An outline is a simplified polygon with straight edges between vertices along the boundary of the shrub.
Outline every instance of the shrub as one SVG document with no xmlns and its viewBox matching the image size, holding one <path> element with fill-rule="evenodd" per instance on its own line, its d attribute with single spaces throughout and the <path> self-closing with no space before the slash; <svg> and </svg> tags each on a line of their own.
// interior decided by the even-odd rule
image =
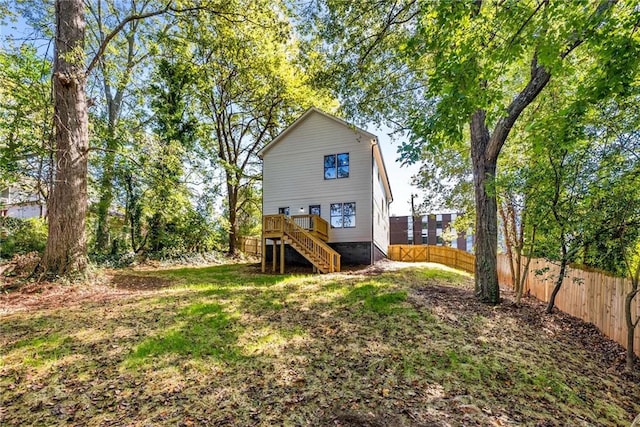
<svg viewBox="0 0 640 427">
<path fill-rule="evenodd" d="M 42 253 L 46 245 L 47 233 L 47 226 L 44 219 L 36 218 L 25 219 L 25 220 L 14 218 L 1 218 L 0 225 L 0 258 L 10 258 L 17 254 L 24 254 L 32 252 Z"/>
</svg>

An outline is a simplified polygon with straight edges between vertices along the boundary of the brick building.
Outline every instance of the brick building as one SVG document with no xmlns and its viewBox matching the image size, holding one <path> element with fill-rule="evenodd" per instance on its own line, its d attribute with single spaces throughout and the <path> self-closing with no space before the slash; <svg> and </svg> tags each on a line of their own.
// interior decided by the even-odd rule
<svg viewBox="0 0 640 427">
<path fill-rule="evenodd" d="M 443 238 L 443 234 L 459 214 L 457 213 L 447 213 L 443 214 L 431 214 L 420 217 L 415 217 L 412 222 L 412 216 L 396 216 L 390 218 L 390 244 L 424 244 L 441 246 L 445 244 Z M 474 238 L 471 230 L 458 233 L 458 237 L 451 242 L 450 246 L 459 249 L 469 252 L 473 251 Z"/>
</svg>

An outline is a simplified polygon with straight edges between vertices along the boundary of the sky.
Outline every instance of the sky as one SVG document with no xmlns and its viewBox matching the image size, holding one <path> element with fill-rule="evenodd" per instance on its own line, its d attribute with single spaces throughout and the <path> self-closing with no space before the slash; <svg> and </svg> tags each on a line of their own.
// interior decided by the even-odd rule
<svg viewBox="0 0 640 427">
<path fill-rule="evenodd" d="M 367 130 L 378 137 L 386 168 L 393 197 L 393 201 L 389 208 L 390 216 L 398 216 L 411 215 L 411 193 L 418 195 L 415 201 L 416 208 L 422 200 L 424 192 L 412 184 L 412 177 L 419 171 L 420 165 L 416 164 L 409 166 L 402 166 L 398 158 L 397 149 L 401 141 L 391 139 L 388 134 L 390 129 L 377 129 L 373 126 L 367 126 Z"/>
</svg>

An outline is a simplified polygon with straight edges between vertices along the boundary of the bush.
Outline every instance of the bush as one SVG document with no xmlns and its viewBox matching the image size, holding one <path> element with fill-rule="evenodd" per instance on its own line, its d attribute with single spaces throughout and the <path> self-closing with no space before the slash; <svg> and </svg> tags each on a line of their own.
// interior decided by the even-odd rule
<svg viewBox="0 0 640 427">
<path fill-rule="evenodd" d="M 44 219 L 36 218 L 25 219 L 25 220 L 14 218 L 0 218 L 0 258 L 10 258 L 18 254 L 24 254 L 32 252 L 42 253 L 46 245 L 47 235 L 47 225 Z"/>
<path fill-rule="evenodd" d="M 114 268 L 122 268 L 129 267 L 135 265 L 137 261 L 135 253 L 131 252 L 121 252 L 123 253 L 109 254 L 90 254 L 89 257 L 92 262 L 101 267 Z"/>
</svg>

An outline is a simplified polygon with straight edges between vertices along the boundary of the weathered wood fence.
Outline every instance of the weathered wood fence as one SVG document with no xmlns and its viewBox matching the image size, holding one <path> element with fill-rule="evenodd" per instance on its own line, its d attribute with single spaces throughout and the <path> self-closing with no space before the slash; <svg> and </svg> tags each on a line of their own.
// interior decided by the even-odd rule
<svg viewBox="0 0 640 427">
<path fill-rule="evenodd" d="M 250 255 L 261 256 L 262 250 L 262 246 L 260 240 L 260 238 L 256 237 L 240 237 L 238 240 L 239 245 L 239 249 L 243 252 Z"/>
<path fill-rule="evenodd" d="M 626 347 L 627 333 L 624 309 L 625 296 L 632 286 L 628 279 L 610 276 L 602 272 L 569 268 L 556 299 L 555 304 L 558 309 L 593 324 L 608 337 Z M 391 245 L 388 252 L 389 258 L 393 260 L 414 262 L 419 261 L 434 262 L 471 272 L 474 271 L 474 255 L 448 247 L 416 245 Z M 559 266 L 542 259 L 533 258 L 530 264 L 523 291 L 544 302 L 548 302 L 559 272 Z M 500 253 L 498 257 L 498 276 L 501 287 L 512 288 L 512 277 L 508 257 Z M 634 350 L 640 357 L 640 327 L 635 333 Z M 632 310 L 632 315 L 635 320 L 640 313 L 640 298 L 636 298 Z M 522 266 L 523 271 L 527 261 L 524 258 Z"/>
</svg>

